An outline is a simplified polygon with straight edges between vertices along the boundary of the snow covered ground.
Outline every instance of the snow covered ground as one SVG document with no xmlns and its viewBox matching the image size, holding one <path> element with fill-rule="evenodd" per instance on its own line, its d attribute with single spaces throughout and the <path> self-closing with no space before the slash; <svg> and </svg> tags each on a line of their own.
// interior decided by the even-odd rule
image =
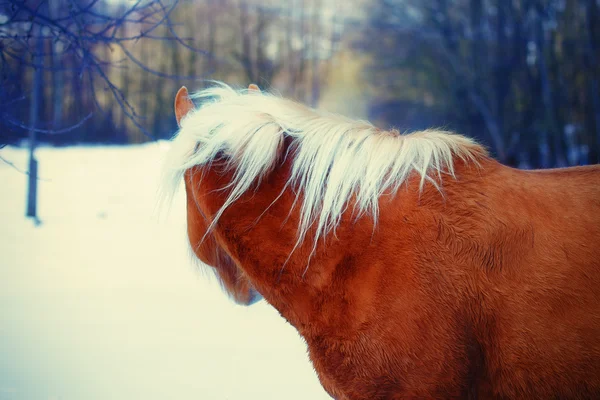
<svg viewBox="0 0 600 400">
<path fill-rule="evenodd" d="M 0 161 L 0 181 L 2 188 L 0 199 L 0 400 L 62 399 L 67 400 L 232 399 L 330 399 L 321 387 L 306 354 L 306 346 L 295 330 L 271 307 L 263 301 L 249 308 L 238 306 L 227 298 L 211 275 L 201 272 L 191 260 L 186 242 L 183 195 L 181 191 L 167 219 L 158 220 L 154 212 L 156 186 L 165 144 L 153 144 L 124 148 L 112 147 L 42 148 L 37 151 L 40 178 L 38 211 L 42 224 L 38 227 L 24 218 L 26 185 L 26 176 Z M 8 147 L 0 151 L 0 155 L 25 171 L 27 164 L 27 151 Z"/>
</svg>

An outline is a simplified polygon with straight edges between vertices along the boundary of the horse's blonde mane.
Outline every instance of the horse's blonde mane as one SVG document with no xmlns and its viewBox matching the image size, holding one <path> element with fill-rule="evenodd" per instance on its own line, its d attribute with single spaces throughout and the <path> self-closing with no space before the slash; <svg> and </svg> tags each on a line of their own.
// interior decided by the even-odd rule
<svg viewBox="0 0 600 400">
<path fill-rule="evenodd" d="M 237 91 L 226 85 L 221 84 L 194 94 L 192 98 L 203 100 L 201 107 L 188 113 L 181 122 L 181 128 L 173 141 L 167 156 L 163 192 L 166 198 L 172 196 L 181 183 L 185 170 L 196 165 L 209 165 L 219 153 L 228 156 L 228 166 L 234 173 L 228 198 L 213 220 L 211 227 L 216 223 L 223 211 L 269 172 L 280 158 L 284 138 L 289 137 L 294 145 L 291 174 L 286 186 L 295 189 L 301 206 L 297 245 L 302 242 L 311 226 L 316 228 L 315 243 L 338 225 L 350 199 L 354 194 L 356 215 L 370 214 L 376 223 L 378 216 L 379 198 L 385 192 L 395 193 L 412 172 L 419 174 L 421 189 L 425 181 L 437 182 L 433 179 L 443 173 L 454 175 L 453 160 L 455 156 L 467 161 L 475 161 L 487 152 L 472 140 L 462 136 L 431 130 L 404 135 L 391 131 L 380 131 L 369 123 L 322 112 L 268 93 L 245 90 Z"/>
</svg>

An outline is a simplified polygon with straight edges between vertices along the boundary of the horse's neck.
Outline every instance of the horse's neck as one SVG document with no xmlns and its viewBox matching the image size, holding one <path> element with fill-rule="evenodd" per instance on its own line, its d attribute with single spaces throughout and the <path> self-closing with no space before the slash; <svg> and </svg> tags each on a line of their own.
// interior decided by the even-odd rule
<svg viewBox="0 0 600 400">
<path fill-rule="evenodd" d="M 453 190 L 459 199 L 461 190 L 457 183 L 452 184 L 453 178 L 446 176 L 440 191 L 429 183 L 423 192 L 419 192 L 419 177 L 415 175 L 395 196 L 382 197 L 379 219 L 375 227 L 371 216 L 363 216 L 357 221 L 350 205 L 334 235 L 330 234 L 320 241 L 314 253 L 310 234 L 302 245 L 294 249 L 299 218 L 297 205 L 290 214 L 296 196 L 288 189 L 278 198 L 285 185 L 285 169 L 264 181 L 259 190 L 244 196 L 225 213 L 219 223 L 221 237 L 229 251 L 250 278 L 258 291 L 301 331 L 319 327 L 336 326 L 337 331 L 343 330 L 344 324 L 350 332 L 367 322 L 375 307 L 385 307 L 378 301 L 376 286 L 384 279 L 407 279 L 402 274 L 409 273 L 419 255 L 413 251 L 416 245 L 426 252 L 436 248 L 435 240 L 442 214 L 452 209 L 444 197 L 446 187 Z M 457 177 L 474 185 L 482 173 L 476 166 L 457 163 Z M 354 308 L 355 314 L 350 318 L 339 310 Z"/>
<path fill-rule="evenodd" d="M 380 292 L 386 280 L 396 282 L 398 288 L 416 276 L 438 277 L 437 285 L 459 285 L 447 280 L 468 270 L 484 274 L 494 270 L 518 267 L 520 258 L 529 250 L 535 224 L 543 229 L 543 222 L 538 221 L 546 201 L 552 202 L 552 212 L 556 213 L 558 201 L 570 192 L 565 187 L 573 177 L 567 178 L 560 184 L 550 184 L 557 177 L 514 170 L 487 159 L 482 161 L 481 167 L 460 162 L 456 164 L 456 180 L 445 175 L 439 190 L 429 183 L 421 193 L 418 189 L 419 177 L 412 178 L 394 197 L 384 196 L 380 202 L 380 214 L 376 227 L 368 215 L 354 221 L 350 206 L 335 234 L 320 240 L 314 255 L 310 235 L 303 245 L 293 251 L 299 218 L 297 208 L 290 213 L 296 196 L 288 189 L 278 198 L 285 184 L 285 171 L 274 175 L 264 182 L 258 190 L 243 197 L 224 214 L 220 223 L 222 239 L 233 256 L 248 275 L 259 292 L 305 335 L 336 326 L 336 332 L 354 332 L 374 314 L 376 309 L 389 306 L 381 299 L 391 294 Z"/>
</svg>

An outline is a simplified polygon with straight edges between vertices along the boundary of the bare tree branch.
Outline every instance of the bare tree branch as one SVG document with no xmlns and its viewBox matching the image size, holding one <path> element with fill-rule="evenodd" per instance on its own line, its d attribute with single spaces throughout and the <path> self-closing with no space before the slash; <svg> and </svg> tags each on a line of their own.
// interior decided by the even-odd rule
<svg viewBox="0 0 600 400">
<path fill-rule="evenodd" d="M 196 75 L 184 76 L 176 75 L 157 70 L 140 61 L 128 45 L 142 41 L 168 41 L 186 51 L 206 55 L 204 51 L 190 46 L 191 39 L 179 37 L 171 20 L 173 12 L 179 4 L 179 0 L 169 1 L 168 5 L 161 0 L 138 0 L 132 4 L 122 3 L 117 6 L 102 0 L 51 0 L 61 2 L 54 15 L 49 12 L 50 0 L 9 0 L 0 3 L 0 14 L 6 17 L 0 24 L 0 58 L 5 76 L 15 74 L 18 68 L 75 74 L 77 80 L 81 81 L 85 75 L 90 85 L 84 88 L 97 108 L 103 108 L 96 95 L 97 86 L 93 83 L 100 80 L 133 125 L 148 134 L 141 123 L 142 117 L 136 113 L 132 104 L 126 99 L 117 82 L 106 72 L 108 68 L 125 68 L 125 61 L 129 60 L 134 65 L 159 78 L 194 80 Z M 67 133 L 79 128 L 92 117 L 92 113 L 68 128 L 56 130 L 33 128 L 37 133 Z M 29 123 L 20 121 L 20 117 L 5 110 L 3 114 L 7 123 L 20 129 L 29 130 Z M 107 48 L 110 55 L 116 47 L 124 56 L 123 60 L 102 59 L 100 48 Z M 46 64 L 46 58 L 51 56 L 73 61 L 66 63 Z M 38 39 L 48 44 L 39 49 L 33 45 Z M 1 97 L 0 104 L 8 105 Z"/>
</svg>

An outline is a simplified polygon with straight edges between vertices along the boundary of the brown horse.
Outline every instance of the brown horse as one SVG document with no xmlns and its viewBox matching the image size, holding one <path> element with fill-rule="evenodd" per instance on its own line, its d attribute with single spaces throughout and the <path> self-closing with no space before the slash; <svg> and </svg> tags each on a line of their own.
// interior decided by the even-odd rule
<svg viewBox="0 0 600 400">
<path fill-rule="evenodd" d="M 175 112 L 181 127 L 168 155 L 166 193 L 172 193 L 184 179 L 187 193 L 188 237 L 197 257 L 217 270 L 227 290 L 241 303 L 249 303 L 260 294 L 306 338 L 310 357 L 325 389 L 336 399 L 475 398 L 496 399 L 569 399 L 600 398 L 600 166 L 591 166 L 542 171 L 521 171 L 497 163 L 481 146 L 464 137 L 434 130 L 405 135 L 376 129 L 368 123 L 326 114 L 253 88 L 237 91 L 223 85 L 201 91 L 195 98 L 203 100 L 201 108 L 195 108 L 183 87 L 176 97 Z"/>
</svg>

